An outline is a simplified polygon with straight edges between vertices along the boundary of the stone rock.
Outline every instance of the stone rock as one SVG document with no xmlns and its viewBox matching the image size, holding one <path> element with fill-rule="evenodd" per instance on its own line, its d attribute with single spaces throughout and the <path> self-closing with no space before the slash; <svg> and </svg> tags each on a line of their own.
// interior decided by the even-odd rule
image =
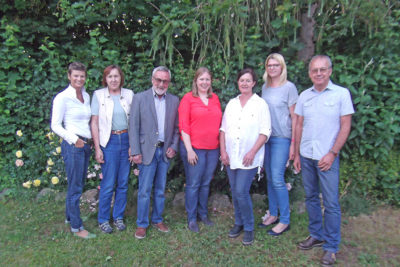
<svg viewBox="0 0 400 267">
<path fill-rule="evenodd" d="M 11 193 L 11 189 L 7 188 L 3 189 L 0 193 L 0 200 L 6 199 L 4 198 Z"/>
<path fill-rule="evenodd" d="M 176 194 L 172 202 L 173 207 L 185 207 L 185 194 L 184 192 L 180 192 Z"/>
<path fill-rule="evenodd" d="M 265 206 L 265 200 L 267 197 L 266 195 L 258 194 L 254 193 L 253 195 L 252 193 L 251 199 L 252 197 L 253 206 L 261 206 L 259 207 Z"/>
<path fill-rule="evenodd" d="M 65 191 L 61 192 L 58 192 L 55 197 L 55 201 L 58 202 L 62 202 L 66 200 L 66 198 L 67 192 Z"/>
<path fill-rule="evenodd" d="M 301 214 L 306 212 L 306 206 L 304 200 L 299 201 L 295 202 L 293 206 L 294 206 L 295 209 L 298 214 Z"/>
<path fill-rule="evenodd" d="M 88 190 L 82 194 L 81 199 L 82 202 L 91 203 L 96 203 L 98 199 L 98 190 L 96 189 L 92 189 Z"/>
<path fill-rule="evenodd" d="M 209 206 L 213 209 L 219 210 L 232 208 L 232 205 L 230 200 L 228 196 L 223 194 L 217 193 L 213 193 L 209 198 L 209 202 L 208 200 Z"/>
<path fill-rule="evenodd" d="M 165 192 L 165 201 L 167 202 L 171 202 L 174 198 L 174 194 L 171 192 Z"/>
<path fill-rule="evenodd" d="M 44 188 L 37 194 L 36 199 L 37 200 L 39 200 L 43 198 L 56 195 L 56 193 L 57 191 L 53 189 L 49 188 Z"/>
</svg>

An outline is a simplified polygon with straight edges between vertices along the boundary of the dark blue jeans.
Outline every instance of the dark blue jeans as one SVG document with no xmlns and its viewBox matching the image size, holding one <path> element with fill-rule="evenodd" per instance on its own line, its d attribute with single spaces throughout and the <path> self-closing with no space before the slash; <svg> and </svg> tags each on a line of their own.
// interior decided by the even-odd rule
<svg viewBox="0 0 400 267">
<path fill-rule="evenodd" d="M 230 166 L 227 166 L 227 172 L 229 179 L 234 207 L 235 215 L 235 225 L 244 226 L 245 231 L 254 231 L 254 218 L 252 202 L 250 194 L 250 188 L 254 177 L 255 177 L 258 168 L 248 169 L 230 169 Z"/>
<path fill-rule="evenodd" d="M 158 147 L 156 150 L 151 163 L 147 165 L 141 164 L 139 166 L 139 184 L 137 206 L 137 226 L 147 228 L 149 224 L 149 218 L 148 218 L 150 206 L 150 197 L 153 185 L 154 183 L 153 204 L 151 222 L 156 224 L 163 221 L 162 214 L 164 209 L 165 197 L 165 190 L 167 174 L 169 163 L 164 160 L 163 152 L 163 148 Z"/>
<path fill-rule="evenodd" d="M 71 227 L 71 232 L 77 232 L 84 229 L 80 215 L 80 210 L 79 206 L 80 202 L 80 199 L 83 189 L 85 183 L 91 150 L 90 145 L 85 144 L 83 148 L 78 148 L 73 144 L 68 144 L 64 139 L 61 145 L 62 149 L 62 154 L 64 161 L 68 184 L 66 200 L 66 219 L 70 221 Z"/>
<path fill-rule="evenodd" d="M 319 240 L 325 240 L 323 247 L 325 251 L 330 251 L 335 253 L 339 250 L 339 246 L 341 238 L 340 227 L 341 229 L 341 212 L 339 202 L 339 158 L 337 157 L 328 171 L 321 171 L 318 166 L 318 160 L 314 160 L 307 158 L 301 157 L 301 164 L 303 183 L 306 196 L 306 206 L 309 218 L 309 226 L 308 228 L 311 236 Z M 323 199 L 323 203 L 325 210 L 323 220 L 319 195 L 321 189 Z"/>
<path fill-rule="evenodd" d="M 188 221 L 196 221 L 198 217 L 203 218 L 208 216 L 208 200 L 210 183 L 213 177 L 219 158 L 219 149 L 197 149 L 193 148 L 198 157 L 198 160 L 196 165 L 189 164 L 187 158 L 187 152 L 183 142 L 181 140 L 180 147 L 180 152 L 181 158 L 184 164 L 186 177 L 185 196 L 185 205 L 187 213 Z"/>
<path fill-rule="evenodd" d="M 289 196 L 284 177 L 286 166 L 289 156 L 290 145 L 291 141 L 287 138 L 271 137 L 265 145 L 265 151 L 264 164 L 267 180 L 267 186 L 269 205 L 269 209 L 272 216 L 278 216 L 278 208 L 280 213 L 280 222 L 284 224 L 290 224 L 290 219 Z"/>
<path fill-rule="evenodd" d="M 101 147 L 105 161 L 102 165 L 102 171 L 103 177 L 100 186 L 98 220 L 99 224 L 110 221 L 110 209 L 112 197 L 115 187 L 115 200 L 113 210 L 113 217 L 114 221 L 118 219 L 123 219 L 127 201 L 128 179 L 129 178 L 130 166 L 128 151 L 129 147 L 129 140 L 128 133 L 124 133 L 119 135 L 111 135 L 107 145 L 105 148 Z"/>
</svg>

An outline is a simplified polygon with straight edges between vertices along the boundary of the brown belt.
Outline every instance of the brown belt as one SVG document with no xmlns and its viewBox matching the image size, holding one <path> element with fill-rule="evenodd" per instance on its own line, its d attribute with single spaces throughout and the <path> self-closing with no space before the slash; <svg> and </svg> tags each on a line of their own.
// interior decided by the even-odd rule
<svg viewBox="0 0 400 267">
<path fill-rule="evenodd" d="M 113 130 L 112 129 L 111 134 L 119 135 L 125 133 L 127 133 L 129 131 L 126 129 L 122 130 Z"/>
</svg>

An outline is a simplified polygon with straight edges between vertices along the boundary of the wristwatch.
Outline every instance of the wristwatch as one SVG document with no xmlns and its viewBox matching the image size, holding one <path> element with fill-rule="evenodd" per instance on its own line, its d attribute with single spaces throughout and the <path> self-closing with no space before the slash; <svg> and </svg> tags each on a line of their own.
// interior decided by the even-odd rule
<svg viewBox="0 0 400 267">
<path fill-rule="evenodd" d="M 331 149 L 328 151 L 331 153 L 336 157 L 338 156 L 338 152 L 336 152 Z"/>
</svg>

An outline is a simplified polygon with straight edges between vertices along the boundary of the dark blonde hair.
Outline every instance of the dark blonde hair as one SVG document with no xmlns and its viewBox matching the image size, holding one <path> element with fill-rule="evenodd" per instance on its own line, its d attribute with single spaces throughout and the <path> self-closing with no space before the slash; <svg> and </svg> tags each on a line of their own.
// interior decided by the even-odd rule
<svg viewBox="0 0 400 267">
<path fill-rule="evenodd" d="M 277 53 L 273 53 L 268 56 L 265 62 L 265 72 L 263 76 L 263 79 L 266 83 L 267 87 L 270 86 L 270 85 L 272 81 L 271 77 L 268 74 L 267 69 L 268 63 L 270 59 L 274 59 L 274 60 L 278 61 L 281 67 L 281 73 L 279 79 L 279 85 L 282 85 L 286 83 L 287 81 L 287 69 L 284 58 L 281 54 Z"/>
<path fill-rule="evenodd" d="M 120 87 L 121 89 L 124 83 L 124 75 L 121 69 L 118 65 L 110 65 L 106 67 L 103 72 L 102 85 L 104 86 L 108 86 L 106 80 L 106 78 L 110 73 L 113 69 L 116 69 L 121 77 Z"/>
<path fill-rule="evenodd" d="M 197 82 L 198 77 L 204 74 L 204 73 L 208 73 L 210 75 L 211 81 L 212 83 L 212 75 L 208 68 L 204 67 L 200 67 L 199 70 L 198 68 L 193 79 L 192 86 L 192 95 L 195 97 L 199 97 L 197 85 L 196 80 Z M 212 97 L 212 92 L 213 94 L 212 87 L 211 85 L 207 93 L 207 97 L 210 98 Z"/>
</svg>

